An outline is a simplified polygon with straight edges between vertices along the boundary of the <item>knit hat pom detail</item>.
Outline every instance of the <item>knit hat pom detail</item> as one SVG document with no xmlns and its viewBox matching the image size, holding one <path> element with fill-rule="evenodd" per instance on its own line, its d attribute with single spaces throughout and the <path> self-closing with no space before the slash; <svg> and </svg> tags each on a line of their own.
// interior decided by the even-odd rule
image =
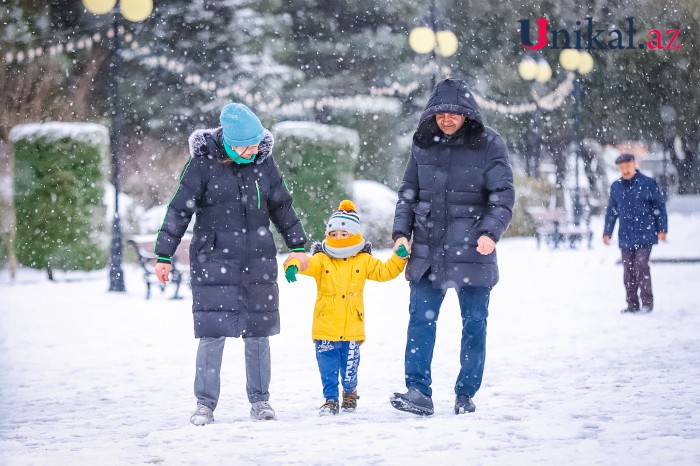
<svg viewBox="0 0 700 466">
<path fill-rule="evenodd" d="M 341 201 L 341 202 L 338 209 L 340 211 L 351 212 L 356 210 L 355 204 L 350 200 L 345 200 Z"/>
</svg>

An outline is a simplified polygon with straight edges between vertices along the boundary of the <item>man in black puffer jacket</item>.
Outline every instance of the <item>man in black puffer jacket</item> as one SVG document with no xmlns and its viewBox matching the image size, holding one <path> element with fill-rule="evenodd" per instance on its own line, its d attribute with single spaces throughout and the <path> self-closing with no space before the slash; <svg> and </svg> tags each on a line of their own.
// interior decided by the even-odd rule
<svg viewBox="0 0 700 466">
<path fill-rule="evenodd" d="M 190 159 L 183 170 L 178 188 L 169 205 L 155 244 L 155 252 L 158 256 L 157 273 L 162 282 L 166 281 L 170 270 L 170 261 L 194 213 L 196 218 L 190 249 L 190 266 L 195 337 L 200 339 L 194 390 L 199 405 L 190 420 L 194 425 L 203 425 L 212 422 L 220 391 L 220 371 L 225 337 L 244 337 L 248 397 L 251 404 L 251 416 L 256 419 L 273 419 L 275 414 L 268 402 L 268 390 L 271 374 L 268 336 L 280 333 L 277 251 L 269 228 L 271 220 L 292 252 L 290 256 L 299 259 L 303 271 L 309 262 L 303 250 L 307 238 L 292 206 L 292 198 L 272 157 L 273 137 L 262 125 L 256 115 L 243 104 L 228 104 L 221 112 L 219 128 L 195 131 L 190 137 Z"/>
<path fill-rule="evenodd" d="M 472 398 L 480 387 L 484 368 L 486 329 L 490 291 L 499 279 L 495 246 L 511 221 L 515 195 L 512 172 L 505 142 L 497 132 L 483 125 L 478 106 L 466 83 L 457 79 L 447 79 L 437 84 L 421 117 L 418 128 L 413 137 L 413 146 L 400 189 L 394 219 L 393 240 L 408 247 L 412 236 L 411 256 L 407 265 L 406 277 L 410 282 L 410 315 L 405 360 L 407 394 L 395 393 L 391 400 L 394 408 L 422 415 L 433 414 L 431 368 L 438 314 L 447 289 L 455 288 L 459 297 L 463 326 L 460 358 L 461 367 L 455 387 L 456 396 L 455 413 L 474 412 Z"/>
</svg>

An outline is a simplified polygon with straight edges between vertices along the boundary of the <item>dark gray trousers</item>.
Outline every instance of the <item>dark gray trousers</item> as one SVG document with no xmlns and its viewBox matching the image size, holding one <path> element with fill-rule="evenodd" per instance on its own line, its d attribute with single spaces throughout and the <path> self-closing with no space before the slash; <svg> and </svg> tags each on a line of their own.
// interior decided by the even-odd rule
<svg viewBox="0 0 700 466">
<path fill-rule="evenodd" d="M 638 310 L 640 306 L 639 298 L 641 297 L 641 305 L 653 309 L 653 297 L 649 261 L 651 250 L 651 247 L 622 249 L 622 260 L 624 272 L 623 278 L 626 292 L 627 309 Z"/>
<path fill-rule="evenodd" d="M 196 362 L 196 373 L 194 385 L 194 392 L 198 402 L 214 410 L 218 402 L 220 391 L 220 371 L 226 337 L 213 338 L 207 337 L 201 337 L 199 344 Z M 271 362 L 269 342 L 269 337 L 252 337 L 243 339 L 245 348 L 246 382 L 246 391 L 250 403 L 269 400 L 269 388 L 271 376 Z"/>
</svg>

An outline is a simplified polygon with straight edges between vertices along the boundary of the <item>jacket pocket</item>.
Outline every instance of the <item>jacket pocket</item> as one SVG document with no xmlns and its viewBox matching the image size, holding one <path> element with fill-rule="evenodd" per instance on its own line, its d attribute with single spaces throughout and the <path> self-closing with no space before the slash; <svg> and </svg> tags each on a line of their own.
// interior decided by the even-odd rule
<svg viewBox="0 0 700 466">
<path fill-rule="evenodd" d="M 483 215 L 483 210 L 481 207 L 464 205 L 448 205 L 448 213 L 450 217 L 467 218 L 473 218 L 480 219 Z"/>
<path fill-rule="evenodd" d="M 215 249 L 216 243 L 216 236 L 215 231 L 211 230 L 198 232 L 191 244 L 191 248 L 190 255 L 195 256 L 203 254 L 207 254 L 211 253 Z"/>
<path fill-rule="evenodd" d="M 420 201 L 414 205 L 413 210 L 416 215 L 417 216 L 421 216 L 425 217 L 429 216 L 431 208 L 431 203 L 426 201 Z"/>
<path fill-rule="evenodd" d="M 430 202 L 421 201 L 413 206 L 414 218 L 414 223 L 413 228 L 414 240 L 420 242 L 427 242 L 430 231 L 432 229 L 433 223 L 430 218 L 431 206 Z"/>
<path fill-rule="evenodd" d="M 362 302 L 358 302 L 358 298 L 352 294 L 350 296 L 351 301 L 350 305 L 351 305 L 352 312 L 357 315 L 357 317 L 360 321 L 364 321 L 364 307 Z"/>
</svg>

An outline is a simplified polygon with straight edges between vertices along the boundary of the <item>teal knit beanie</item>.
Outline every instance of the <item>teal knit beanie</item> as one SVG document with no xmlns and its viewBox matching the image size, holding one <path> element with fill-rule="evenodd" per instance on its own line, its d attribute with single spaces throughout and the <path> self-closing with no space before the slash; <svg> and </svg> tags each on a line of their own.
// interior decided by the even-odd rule
<svg viewBox="0 0 700 466">
<path fill-rule="evenodd" d="M 230 103 L 223 107 L 220 117 L 220 121 L 223 131 L 223 140 L 225 144 L 231 147 L 244 146 L 251 146 L 260 143 L 264 138 L 264 129 L 259 119 L 246 105 L 238 103 Z"/>
</svg>

